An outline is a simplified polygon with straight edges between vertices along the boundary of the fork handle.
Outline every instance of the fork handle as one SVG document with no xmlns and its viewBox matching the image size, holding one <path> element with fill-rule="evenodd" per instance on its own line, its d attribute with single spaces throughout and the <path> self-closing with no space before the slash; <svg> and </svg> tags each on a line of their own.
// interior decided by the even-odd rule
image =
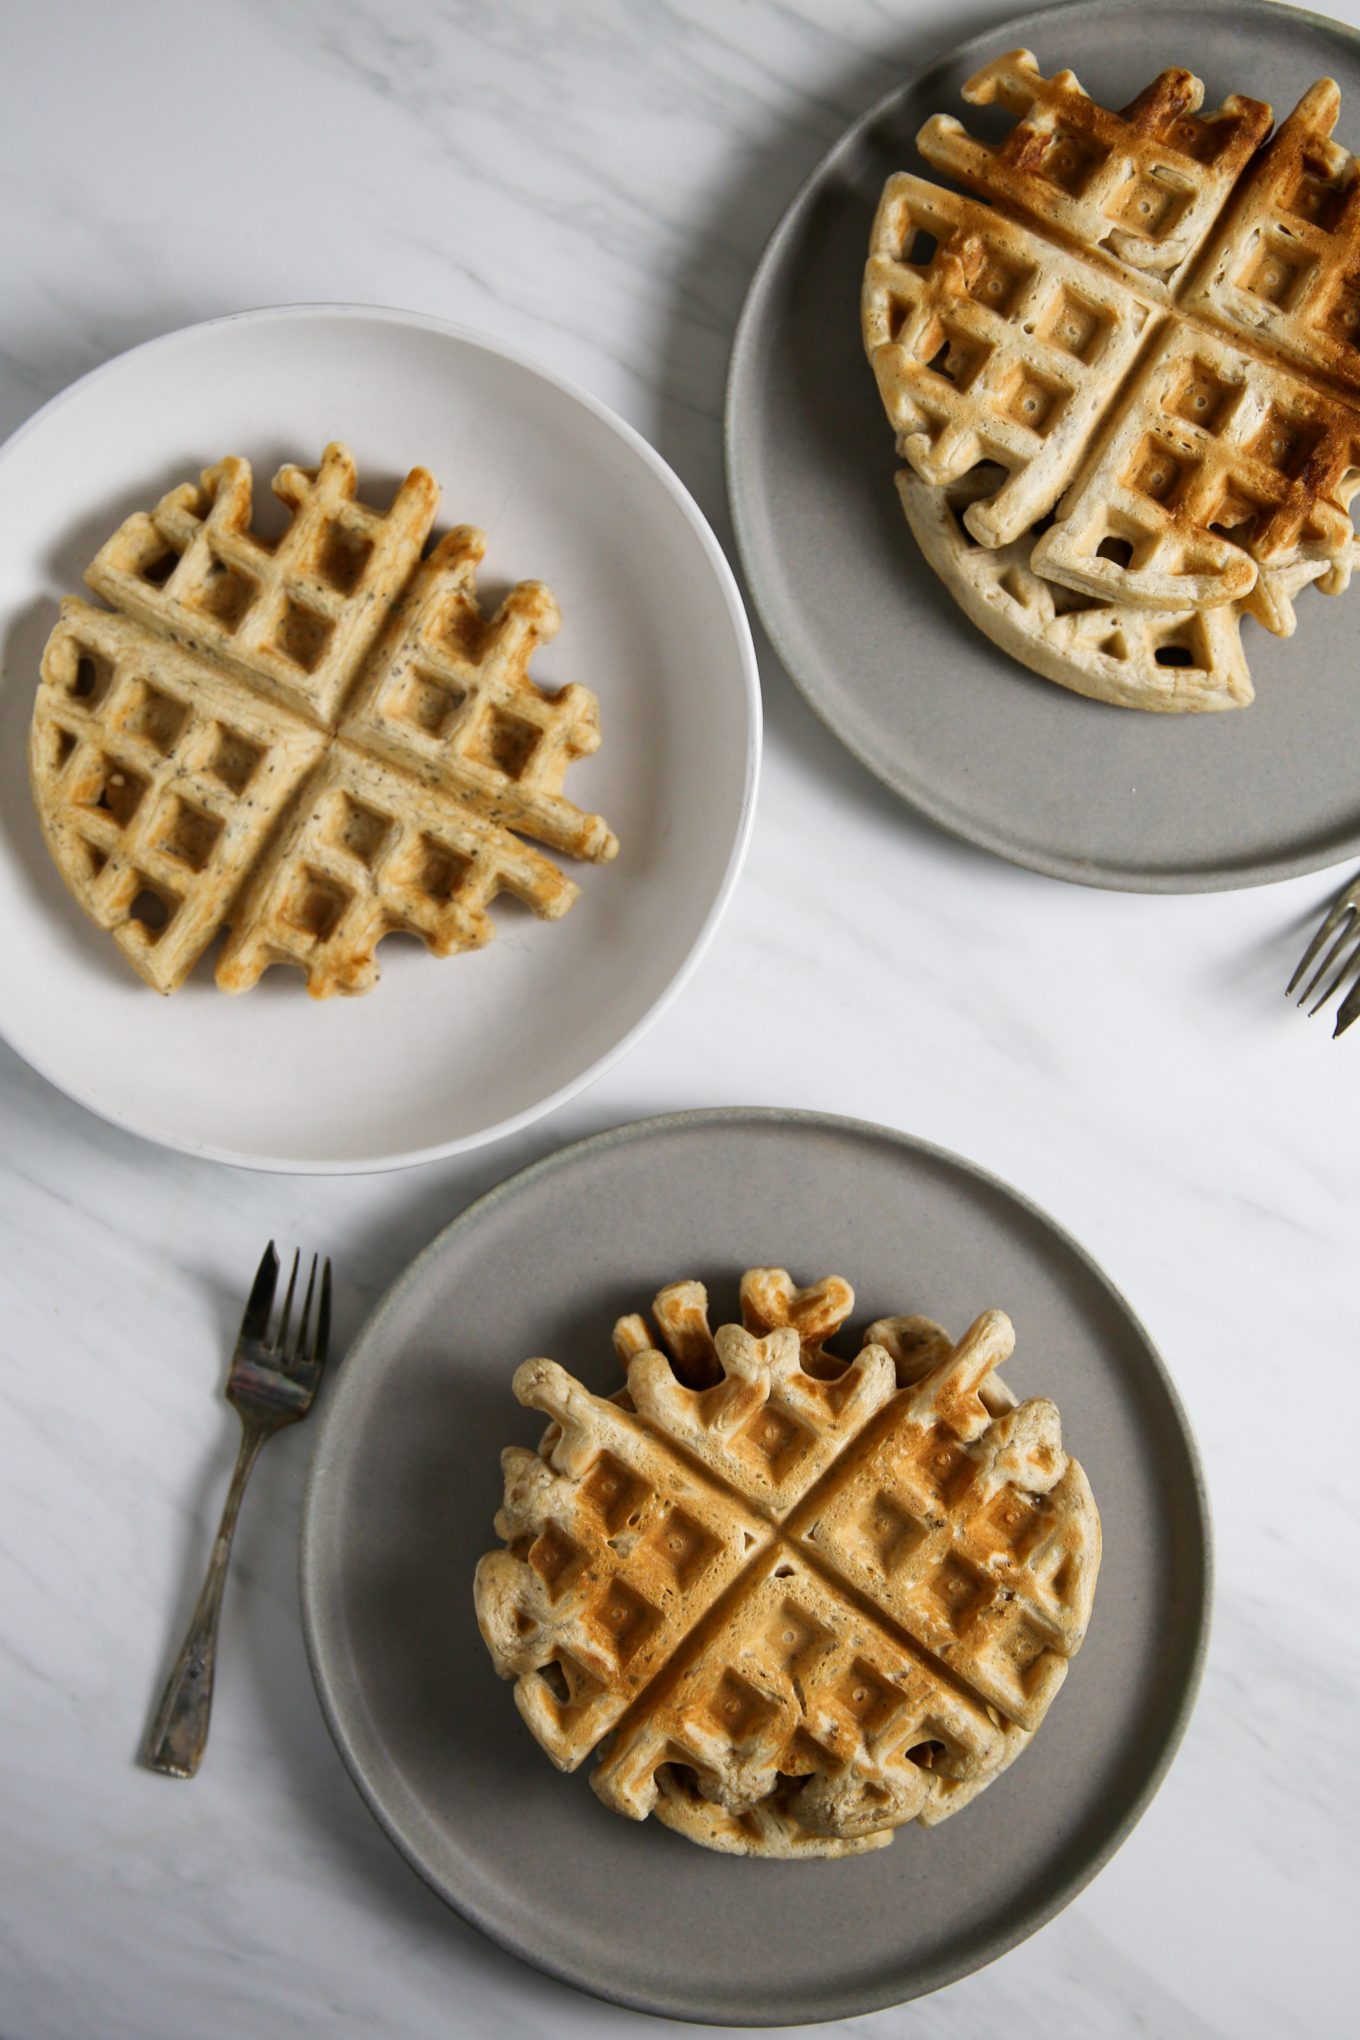
<svg viewBox="0 0 1360 2040">
<path fill-rule="evenodd" d="M 186 1779 L 195 1776 L 206 1744 L 213 1694 L 218 1625 L 233 1536 L 248 1476 L 272 1427 L 257 1425 L 242 1417 L 242 1439 L 204 1583 L 185 1640 L 159 1702 L 147 1742 L 145 1762 L 161 1774 Z"/>
</svg>

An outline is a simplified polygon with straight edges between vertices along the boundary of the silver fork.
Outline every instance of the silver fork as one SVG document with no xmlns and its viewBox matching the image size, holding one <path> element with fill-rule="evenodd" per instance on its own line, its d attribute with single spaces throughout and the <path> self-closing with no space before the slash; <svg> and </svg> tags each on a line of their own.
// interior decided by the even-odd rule
<svg viewBox="0 0 1360 2040">
<path fill-rule="evenodd" d="M 280 1428 L 306 1417 L 314 1399 L 327 1353 L 331 1308 L 331 1266 L 328 1258 L 322 1264 L 315 1324 L 311 1323 L 319 1262 L 313 1257 L 301 1315 L 290 1341 L 290 1324 L 300 1257 L 295 1252 L 281 1317 L 271 1341 L 268 1335 L 280 1264 L 271 1240 L 257 1270 L 234 1352 L 225 1393 L 243 1425 L 241 1444 L 204 1584 L 186 1637 L 155 1714 L 144 1755 L 148 1766 L 168 1776 L 193 1778 L 206 1744 L 212 1700 L 218 1625 L 232 1539 L 247 1479 L 265 1442 Z"/>
<path fill-rule="evenodd" d="M 1309 1010 L 1310 1017 L 1336 993 L 1350 974 L 1357 973 L 1336 1014 L 1333 1037 L 1341 1035 L 1360 1015 L 1360 876 L 1339 897 L 1322 923 L 1289 982 L 1285 996 L 1292 996 L 1296 987 L 1328 943 L 1332 944 L 1300 993 L 1297 1003 L 1301 1005 L 1311 996 L 1321 980 L 1327 980 Z M 1327 975 L 1337 958 L 1341 958 L 1329 979 Z"/>
</svg>

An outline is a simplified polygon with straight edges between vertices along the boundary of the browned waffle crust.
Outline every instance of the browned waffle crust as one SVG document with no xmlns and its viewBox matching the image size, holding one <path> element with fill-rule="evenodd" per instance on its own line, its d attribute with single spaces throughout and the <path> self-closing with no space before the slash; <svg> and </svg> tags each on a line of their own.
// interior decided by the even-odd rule
<svg viewBox="0 0 1360 2040">
<path fill-rule="evenodd" d="M 1355 160 L 1330 139 L 1340 100 L 1333 81 L 1319 80 L 1266 146 L 1270 107 L 1235 95 L 1204 115 L 1201 83 L 1184 70 L 1166 70 L 1122 113 L 1099 107 L 1068 70 L 1045 78 L 1031 52 L 1017 50 L 990 63 L 963 87 L 966 101 L 1002 108 L 1014 122 L 996 146 L 971 137 L 952 115 L 934 115 L 917 138 L 924 159 L 977 196 L 961 197 L 911 175 L 889 179 L 875 221 L 863 296 L 863 337 L 904 459 L 903 502 L 928 558 L 968 613 L 1013 656 L 1066 686 L 1125 706 L 1194 711 L 1244 705 L 1253 694 L 1237 626 L 1249 614 L 1279 636 L 1294 631 L 1293 595 L 1311 582 L 1332 596 L 1346 589 L 1356 548 L 1348 506 L 1360 479 L 1360 177 Z M 1008 554 L 995 572 L 978 551 Z"/>
<path fill-rule="evenodd" d="M 750 1270 L 742 1283 L 742 1323 L 711 1333 L 701 1284 L 672 1284 L 653 1305 L 659 1336 L 640 1316 L 619 1321 L 614 1342 L 627 1367 L 627 1390 L 605 1402 L 548 1360 L 527 1361 L 514 1378 L 517 1397 L 553 1419 L 537 1453 L 513 1447 L 504 1454 L 505 1502 L 495 1524 L 507 1547 L 481 1559 L 474 1588 L 480 1628 L 528 1726 L 561 1769 L 600 1752 L 593 1787 L 609 1807 L 638 1820 L 651 1813 L 705 1846 L 759 1856 L 840 1855 L 884 1845 L 906 1820 L 932 1825 L 959 1809 L 1014 1759 L 1040 1724 L 1086 1631 L 1099 1561 L 1100 1521 L 1083 1471 L 1062 1449 L 1057 1409 L 1042 1398 L 1018 1404 L 993 1371 L 1014 1341 L 1004 1315 L 987 1312 L 956 1346 L 928 1319 L 894 1317 L 871 1326 L 850 1362 L 826 1349 L 854 1299 L 837 1277 L 800 1291 L 783 1270 Z"/>
<path fill-rule="evenodd" d="M 46 647 L 30 736 L 30 776 L 47 843 L 70 891 L 156 990 L 177 990 L 225 924 L 230 932 L 215 973 L 223 990 L 246 990 L 275 962 L 299 965 L 314 996 L 367 991 L 378 975 L 376 945 L 391 931 L 415 933 L 436 956 L 483 945 L 495 933 L 487 908 L 505 890 L 550 920 L 568 911 L 579 889 L 523 837 L 575 857 L 604 862 L 618 851 L 613 832 L 562 796 L 568 766 L 600 743 L 596 697 L 577 684 L 548 695 L 529 678 L 530 659 L 560 623 L 555 599 L 539 582 L 520 583 L 486 619 L 474 591 L 485 535 L 459 526 L 424 557 L 439 499 L 432 476 L 413 469 L 385 513 L 359 502 L 350 452 L 332 443 L 314 472 L 286 465 L 272 484 L 291 517 L 277 541 L 251 531 L 252 474 L 246 461 L 230 457 L 120 526 L 86 576 L 112 609 L 69 598 Z"/>
</svg>

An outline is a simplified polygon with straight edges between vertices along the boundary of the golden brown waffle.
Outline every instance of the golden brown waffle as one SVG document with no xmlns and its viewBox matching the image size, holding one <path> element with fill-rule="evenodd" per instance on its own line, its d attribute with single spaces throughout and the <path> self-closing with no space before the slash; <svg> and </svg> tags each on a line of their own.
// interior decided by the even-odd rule
<svg viewBox="0 0 1360 2040">
<path fill-rule="evenodd" d="M 1033 670 L 1073 690 L 1113 704 L 1161 712 L 1205 712 L 1249 704 L 1254 694 L 1240 634 L 1244 614 L 1268 615 L 1270 629 L 1289 637 L 1296 626 L 1292 598 L 1327 572 L 1325 560 L 1297 561 L 1288 568 L 1263 570 L 1247 603 L 1219 603 L 1196 615 L 1081 595 L 1038 575 L 1032 564 L 1032 537 L 993 551 L 979 545 L 964 523 L 973 488 L 989 486 L 971 475 L 946 490 L 930 489 L 909 471 L 902 471 L 897 482 L 909 525 L 923 555 L 972 622 L 1002 649 Z"/>
<path fill-rule="evenodd" d="M 529 676 L 533 652 L 558 629 L 558 607 L 542 583 L 520 583 L 490 619 L 477 606 L 474 578 L 486 544 L 481 532 L 460 526 L 422 560 L 439 498 L 432 477 L 414 469 L 386 513 L 359 503 L 349 451 L 331 444 L 315 474 L 285 465 L 272 485 L 291 517 L 277 541 L 251 532 L 251 468 L 230 457 L 124 524 L 99 553 L 87 577 L 116 613 L 70 599 L 45 649 L 30 742 L 30 777 L 48 845 L 73 895 L 158 991 L 177 990 L 225 924 L 231 929 L 216 972 L 223 990 L 246 990 L 274 962 L 299 965 L 314 996 L 367 990 L 378 977 L 376 946 L 391 931 L 416 933 L 437 956 L 483 945 L 495 933 L 487 908 L 505 890 L 550 920 L 568 911 L 578 888 L 521 835 L 593 862 L 612 858 L 618 842 L 601 818 L 578 810 L 561 793 L 568 766 L 600 743 L 596 698 L 577 684 L 549 696 Z"/>
<path fill-rule="evenodd" d="M 493 618 L 482 618 L 476 599 L 476 573 L 487 543 L 481 531 L 461 526 L 446 537 L 418 571 L 394 624 L 369 663 L 342 727 L 346 739 L 410 774 L 448 790 L 487 823 L 524 832 L 573 858 L 602 861 L 616 853 L 615 839 L 601 817 L 585 813 L 561 796 L 569 765 L 600 747 L 598 704 L 593 692 L 574 682 L 551 696 L 534 684 L 528 669 L 539 646 L 553 639 L 560 625 L 560 611 L 550 591 L 540 582 L 522 582 L 512 589 Z"/>
<path fill-rule="evenodd" d="M 1317 585 L 1331 595 L 1346 589 L 1354 534 L 1347 506 L 1360 480 L 1360 413 L 1331 400 L 1271 363 L 1251 358 L 1215 334 L 1171 324 L 1142 360 L 1136 381 L 1109 424 L 1102 446 L 1030 555 L 1035 573 L 1101 599 L 1160 610 L 1203 611 L 1227 602 L 1250 603 L 1261 570 L 1315 559 L 1323 566 Z"/>
<path fill-rule="evenodd" d="M 970 527 L 985 545 L 1005 544 L 1022 535 L 1055 500 L 1081 460 L 1113 386 L 1133 361 L 1149 310 L 1113 279 L 1046 244 L 1035 233 L 990 209 L 908 175 L 898 175 L 885 186 L 872 238 L 863 302 L 864 338 L 899 449 L 922 479 L 938 487 L 954 481 L 983 461 L 1001 470 L 996 494 L 969 510 Z M 918 266 L 923 237 L 937 244 L 925 268 Z"/>
<path fill-rule="evenodd" d="M 1168 70 L 1119 115 L 1094 105 L 1069 71 L 1045 79 L 1031 53 L 1018 50 L 988 66 L 963 88 L 966 99 L 1005 107 L 1017 120 L 996 148 L 968 138 L 957 121 L 936 115 L 917 138 L 925 158 L 993 203 L 957 198 L 911 176 L 888 180 L 875 224 L 862 300 L 865 344 L 909 473 L 898 482 L 913 530 L 963 608 L 995 641 L 1044 677 L 1115 704 L 1179 711 L 1241 706 L 1254 696 L 1238 629 L 1245 614 L 1282 636 L 1294 630 L 1293 597 L 1309 583 L 1331 596 L 1346 589 L 1355 546 L 1349 508 L 1360 474 L 1360 355 L 1344 336 L 1360 337 L 1360 184 L 1353 161 L 1330 141 L 1339 95 L 1322 80 L 1256 158 L 1271 110 L 1236 96 L 1205 117 L 1199 80 Z M 1028 431 L 1016 425 L 1016 392 L 1037 392 Z M 1065 345 L 1078 365 L 1059 366 Z"/>
<path fill-rule="evenodd" d="M 172 644 L 159 644 L 128 619 L 68 597 L 43 655 L 43 673 L 30 734 L 30 773 L 49 848 L 72 894 L 92 920 L 110 932 L 137 971 L 159 991 L 181 984 L 216 935 L 240 877 L 260 855 L 276 814 L 285 807 L 324 749 L 324 736 Z"/>
<path fill-rule="evenodd" d="M 605 1803 L 635 1819 L 656 1816 L 705 1846 L 759 1856 L 840 1855 L 884 1845 L 906 1820 L 932 1825 L 957 1810 L 1005 1768 L 1039 1725 L 1086 1631 L 1099 1561 L 1100 1522 L 1083 1472 L 1062 1450 L 1056 1408 L 1042 1399 L 1018 1404 L 993 1373 L 1014 1344 L 1008 1320 L 987 1312 L 958 1345 L 921 1317 L 880 1319 L 848 1362 L 829 1349 L 854 1303 L 839 1277 L 801 1290 L 782 1269 L 758 1269 L 742 1279 L 742 1323 L 711 1331 L 701 1283 L 672 1284 L 655 1299 L 656 1335 L 641 1316 L 620 1319 L 614 1341 L 627 1366 L 627 1398 L 601 1401 L 549 1360 L 527 1361 L 514 1378 L 516 1396 L 553 1419 L 537 1453 L 514 1447 L 503 1456 L 506 1500 L 495 1524 L 507 1547 L 480 1560 L 474 1590 L 481 1632 L 530 1729 L 564 1770 L 599 1752 L 592 1784 Z"/>
<path fill-rule="evenodd" d="M 1032 52 L 1020 49 L 999 57 L 967 80 L 962 97 L 975 106 L 1000 106 L 1016 123 L 996 148 L 969 136 L 957 118 L 940 113 L 927 122 L 917 139 L 920 152 L 930 165 L 1086 252 L 1129 268 L 1145 291 L 1173 286 L 1215 222 L 1242 169 L 1271 126 L 1271 107 L 1233 94 L 1213 115 L 1202 115 L 1203 84 L 1185 69 L 1166 69 L 1122 112 L 1105 109 L 1092 100 L 1069 69 L 1045 79 Z"/>
<path fill-rule="evenodd" d="M 252 474 L 248 461 L 230 456 L 203 472 L 200 487 L 190 483 L 170 491 L 150 514 L 133 514 L 101 549 L 85 576 L 89 585 L 122 613 L 247 679 L 254 691 L 330 729 L 363 661 L 422 551 L 436 516 L 439 491 L 432 475 L 417 467 L 402 484 L 389 511 L 381 514 L 356 501 L 356 469 L 347 448 L 332 443 L 314 475 L 288 464 L 273 478 L 273 493 L 292 512 L 288 527 L 276 543 L 251 532 Z"/>
<path fill-rule="evenodd" d="M 500 1671 L 516 1679 L 515 1702 L 539 1741 L 561 1768 L 574 1770 L 670 1657 L 691 1626 L 739 1575 L 753 1550 L 769 1541 L 769 1524 L 697 1473 L 644 1421 L 590 1394 L 552 1361 L 535 1359 L 517 1370 L 513 1385 L 518 1400 L 555 1420 L 539 1453 L 511 1447 L 502 1456 L 506 1496 L 495 1527 L 510 1548 L 483 1556 L 476 1575 L 477 1618 Z"/>
<path fill-rule="evenodd" d="M 1340 91 L 1334 80 L 1322 79 L 1311 87 L 1253 167 L 1219 235 L 1208 250 L 1185 297 L 1186 308 L 1209 320 L 1250 334 L 1299 365 L 1333 379 L 1349 392 L 1360 390 L 1360 170 L 1354 157 L 1330 138 L 1340 112 Z"/>
</svg>

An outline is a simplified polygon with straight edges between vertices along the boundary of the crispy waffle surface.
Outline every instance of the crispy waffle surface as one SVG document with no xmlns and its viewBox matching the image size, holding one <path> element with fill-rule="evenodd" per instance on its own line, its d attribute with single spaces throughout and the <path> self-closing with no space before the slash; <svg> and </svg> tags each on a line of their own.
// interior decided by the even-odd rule
<svg viewBox="0 0 1360 2040">
<path fill-rule="evenodd" d="M 180 987 L 226 925 L 216 984 L 241 992 L 277 962 L 300 966 L 313 997 L 367 991 L 378 977 L 377 945 L 388 932 L 415 933 L 436 956 L 482 946 L 495 933 L 488 906 L 504 890 L 550 920 L 568 911 L 579 890 L 533 842 L 582 860 L 608 861 L 619 845 L 603 819 L 574 807 L 561 791 L 569 764 L 599 747 L 598 705 L 591 691 L 574 683 L 551 695 L 530 678 L 530 661 L 561 621 L 553 595 L 538 582 L 519 583 L 489 618 L 475 598 L 484 534 L 459 526 L 426 552 L 440 497 L 431 474 L 413 469 L 385 512 L 361 503 L 350 451 L 332 442 L 315 471 L 285 465 L 272 482 L 289 522 L 277 540 L 252 531 L 252 476 L 248 462 L 231 456 L 125 522 L 95 557 L 86 579 L 110 608 L 68 598 L 45 648 L 30 735 L 30 778 L 46 841 L 69 890 L 151 986 L 166 994 Z"/>
<path fill-rule="evenodd" d="M 555 1764 L 570 1771 L 597 1753 L 591 1784 L 605 1805 L 637 1821 L 651 1815 L 706 1848 L 762 1858 L 839 1857 L 885 1846 L 906 1821 L 932 1827 L 963 1807 L 1018 1756 L 1042 1721 L 1087 1630 L 1100 1558 L 1100 1519 L 1083 1469 L 1063 1451 L 1057 1407 L 1042 1397 L 1019 1403 L 995 1371 L 1013 1350 L 1013 1327 L 999 1310 L 984 1313 L 957 1344 L 930 1319 L 905 1315 L 872 1323 L 849 1361 L 828 1347 L 854 1308 L 850 1285 L 834 1277 L 800 1290 L 783 1269 L 750 1269 L 741 1281 L 741 1322 L 711 1331 L 704 1285 L 684 1280 L 659 1292 L 651 1316 L 621 1318 L 613 1336 L 627 1386 L 606 1401 L 547 1359 L 528 1360 L 513 1377 L 517 1399 L 551 1419 L 537 1451 L 512 1446 L 503 1454 L 504 1502 L 494 1525 L 505 1546 L 480 1559 L 473 1588 L 479 1625 L 498 1672 L 513 1681 L 518 1711 Z"/>
<path fill-rule="evenodd" d="M 1185 70 L 1167 69 L 1119 113 L 1097 105 L 1069 69 L 1046 78 L 1032 52 L 1019 49 L 990 63 L 963 87 L 964 99 L 1010 125 L 996 143 L 971 136 L 957 118 L 937 113 L 918 134 L 920 155 L 968 196 L 904 173 L 888 179 L 875 220 L 862 300 L 864 341 L 906 468 L 898 483 L 913 533 L 962 608 L 1014 657 L 1063 686 L 1118 705 L 1176 712 L 1245 706 L 1254 696 L 1239 626 L 1248 615 L 1280 637 L 1295 630 L 1294 596 L 1308 584 L 1341 595 L 1357 555 L 1349 505 L 1360 480 L 1360 166 L 1332 137 L 1340 104 L 1335 82 L 1319 80 L 1270 140 L 1271 108 L 1236 94 L 1204 113 L 1202 83 Z"/>
</svg>

